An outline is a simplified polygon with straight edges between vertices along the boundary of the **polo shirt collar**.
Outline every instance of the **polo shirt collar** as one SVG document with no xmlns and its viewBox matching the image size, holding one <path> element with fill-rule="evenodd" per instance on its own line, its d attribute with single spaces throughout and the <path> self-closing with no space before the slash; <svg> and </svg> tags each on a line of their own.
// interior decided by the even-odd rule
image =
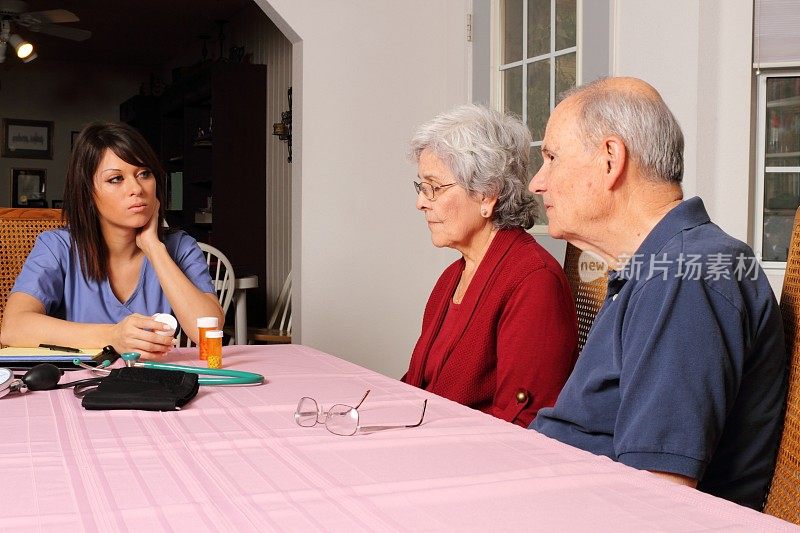
<svg viewBox="0 0 800 533">
<path fill-rule="evenodd" d="M 693 197 L 680 203 L 668 212 L 657 224 L 644 240 L 633 256 L 640 258 L 656 254 L 674 237 L 681 232 L 710 222 L 710 218 L 704 206 L 702 199 L 698 197 Z M 632 270 L 636 267 L 635 262 L 629 261 L 623 269 L 618 271 L 613 270 L 609 271 L 609 290 L 614 285 L 620 284 L 632 277 Z"/>
</svg>

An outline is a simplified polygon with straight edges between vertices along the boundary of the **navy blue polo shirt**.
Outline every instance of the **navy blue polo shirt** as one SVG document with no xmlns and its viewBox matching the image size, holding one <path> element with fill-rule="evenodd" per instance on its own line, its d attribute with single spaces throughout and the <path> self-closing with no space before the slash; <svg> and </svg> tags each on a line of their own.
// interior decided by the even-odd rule
<svg viewBox="0 0 800 533">
<path fill-rule="evenodd" d="M 610 273 L 607 298 L 599 312 L 574 369 L 553 407 L 540 410 L 530 427 L 552 438 L 640 469 L 670 472 L 698 479 L 699 490 L 760 510 L 773 470 L 781 430 L 787 378 L 787 362 L 780 311 L 766 276 L 747 245 L 731 237 L 710 221 L 701 199 L 693 198 L 676 206 L 657 224 L 622 270 Z"/>
</svg>

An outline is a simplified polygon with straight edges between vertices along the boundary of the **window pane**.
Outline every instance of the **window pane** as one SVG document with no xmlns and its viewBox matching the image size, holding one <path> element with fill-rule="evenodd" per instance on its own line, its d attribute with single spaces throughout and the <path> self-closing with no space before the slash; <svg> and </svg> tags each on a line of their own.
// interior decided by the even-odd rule
<svg viewBox="0 0 800 533">
<path fill-rule="evenodd" d="M 543 158 L 540 146 L 532 146 L 530 149 L 530 157 L 529 168 L 531 172 L 531 176 L 537 172 L 541 167 L 543 163 Z"/>
<path fill-rule="evenodd" d="M 767 78 L 766 86 L 767 102 L 765 146 L 765 163 L 766 167 L 783 166 L 800 166 L 800 77 Z"/>
<path fill-rule="evenodd" d="M 513 113 L 522 118 L 522 65 L 503 71 L 504 99 L 504 109 Z"/>
<path fill-rule="evenodd" d="M 555 93 L 556 99 L 563 92 L 575 86 L 576 80 L 576 53 L 570 53 L 555 58 Z"/>
<path fill-rule="evenodd" d="M 765 175 L 763 239 L 762 254 L 764 261 L 787 261 L 788 251 L 795 212 L 800 202 L 800 173 L 769 173 Z"/>
<path fill-rule="evenodd" d="M 528 11 L 527 57 L 533 57 L 550 52 L 550 10 L 551 4 L 550 0 L 529 0 Z"/>
<path fill-rule="evenodd" d="M 543 160 L 540 146 L 532 146 L 530 149 L 530 162 L 529 166 L 531 178 L 537 173 L 542 165 Z M 546 225 L 548 223 L 545 210 L 543 204 L 541 195 L 535 195 L 537 207 L 536 216 L 536 224 Z"/>
<path fill-rule="evenodd" d="M 534 141 L 538 141 L 543 139 L 546 122 L 548 118 L 550 110 L 550 75 L 549 60 L 543 60 L 532 63 L 528 65 L 527 79 L 527 124 L 531 132 Z"/>
<path fill-rule="evenodd" d="M 571 47 L 576 46 L 576 0 L 556 0 L 555 41 L 556 51 Z"/>
<path fill-rule="evenodd" d="M 796 167 L 800 166 L 800 156 L 796 150 L 791 152 L 781 153 L 771 153 L 767 152 L 765 158 L 765 165 L 768 167 Z"/>
<path fill-rule="evenodd" d="M 522 59 L 523 45 L 523 0 L 504 0 L 502 6 L 503 15 L 502 16 L 504 32 L 503 55 L 503 63 L 505 64 L 514 62 Z"/>
</svg>

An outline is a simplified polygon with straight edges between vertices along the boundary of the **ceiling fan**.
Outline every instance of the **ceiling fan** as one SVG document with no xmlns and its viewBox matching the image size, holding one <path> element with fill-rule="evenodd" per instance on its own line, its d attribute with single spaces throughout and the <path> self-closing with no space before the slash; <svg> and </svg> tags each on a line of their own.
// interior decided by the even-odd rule
<svg viewBox="0 0 800 533">
<path fill-rule="evenodd" d="M 33 12 L 27 12 L 27 3 L 20 0 L 0 0 L 0 63 L 4 61 L 8 42 L 13 46 L 18 57 L 27 63 L 31 61 L 37 57 L 32 44 L 26 41 L 16 33 L 12 33 L 12 29 L 15 25 L 34 32 L 38 32 L 77 41 L 87 40 L 91 35 L 91 31 L 57 24 L 76 22 L 80 19 L 72 12 L 62 9 Z"/>
</svg>

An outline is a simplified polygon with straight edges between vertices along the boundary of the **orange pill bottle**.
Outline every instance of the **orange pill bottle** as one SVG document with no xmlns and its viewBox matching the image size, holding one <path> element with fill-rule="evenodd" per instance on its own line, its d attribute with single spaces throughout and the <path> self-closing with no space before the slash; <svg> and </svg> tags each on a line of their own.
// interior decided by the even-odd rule
<svg viewBox="0 0 800 533">
<path fill-rule="evenodd" d="M 222 350 L 223 332 L 220 330 L 210 330 L 205 333 L 205 335 L 207 346 L 207 364 L 208 368 L 222 368 Z"/>
<path fill-rule="evenodd" d="M 217 317 L 201 317 L 197 319 L 198 334 L 198 338 L 199 360 L 207 360 L 208 354 L 208 345 L 206 340 L 206 336 L 209 331 L 218 330 L 219 326 L 219 321 Z"/>
</svg>

